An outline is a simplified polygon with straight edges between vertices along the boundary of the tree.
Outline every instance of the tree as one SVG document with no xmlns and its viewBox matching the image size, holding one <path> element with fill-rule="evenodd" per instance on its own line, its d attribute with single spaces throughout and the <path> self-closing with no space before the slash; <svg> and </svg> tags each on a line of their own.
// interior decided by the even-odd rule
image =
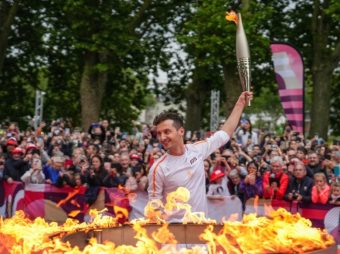
<svg viewBox="0 0 340 254">
<path fill-rule="evenodd" d="M 43 26 L 39 16 L 41 12 L 37 11 L 38 7 L 42 5 L 42 2 L 36 2 L 29 4 L 25 4 L 21 1 L 2 1 L 0 7 L 2 14 L 0 18 L 3 18 L 1 25 L 3 26 L 0 32 L 2 53 L 0 54 L 3 59 L 3 66 L 0 77 L 0 85 L 1 89 L 0 98 L 0 118 L 23 123 L 26 116 L 32 116 L 34 111 L 34 100 L 35 90 L 39 84 L 39 73 L 44 61 L 42 57 L 38 57 L 44 50 L 42 40 Z M 10 28 L 10 31 L 5 29 Z"/>
<path fill-rule="evenodd" d="M 66 17 L 69 21 L 69 28 L 73 36 L 74 46 L 82 51 L 83 66 L 81 71 L 80 92 L 83 126 L 88 126 L 92 121 L 97 121 L 100 116 L 103 98 L 107 88 L 109 73 L 114 73 L 119 77 L 123 77 L 125 82 L 127 78 L 132 77 L 140 81 L 144 81 L 143 86 L 147 86 L 147 76 L 150 71 L 155 69 L 162 58 L 167 57 L 161 50 L 168 41 L 166 34 L 169 29 L 169 22 L 174 16 L 182 1 L 155 1 L 151 0 L 139 1 L 107 1 L 79 0 L 77 1 L 66 1 L 63 7 Z M 133 70 L 133 75 L 118 75 L 128 70 Z M 119 82 L 112 83 L 118 85 Z M 87 107 L 90 103 L 91 107 Z"/>
<path fill-rule="evenodd" d="M 191 3 L 191 7 L 184 17 L 182 22 L 177 26 L 176 34 L 178 42 L 182 45 L 183 50 L 187 55 L 188 69 L 180 80 L 185 88 L 183 94 L 187 93 L 186 100 L 187 104 L 186 115 L 187 128 L 191 130 L 196 130 L 202 128 L 204 104 L 205 106 L 209 100 L 211 89 L 223 90 L 222 100 L 225 104 L 223 108 L 223 113 L 228 116 L 241 91 L 236 67 L 235 40 L 236 28 L 232 23 L 228 23 L 225 19 L 225 12 L 229 9 L 225 1 L 215 0 L 213 1 L 200 1 Z M 259 67 L 264 62 L 268 62 L 270 58 L 269 43 L 269 39 L 258 33 L 265 29 L 264 25 L 271 13 L 271 9 L 260 3 L 252 4 L 252 8 L 248 8 L 249 3 L 245 3 L 242 12 L 245 22 L 245 27 L 248 33 L 248 39 L 250 43 L 251 51 L 253 62 L 253 73 L 255 73 L 253 80 L 256 85 L 256 92 L 260 91 L 260 87 L 264 84 L 268 83 L 269 77 L 266 73 L 270 65 Z M 175 90 L 172 84 L 172 90 L 179 91 L 178 79 L 175 78 L 176 88 Z M 261 10 L 261 15 L 255 14 Z"/>
<path fill-rule="evenodd" d="M 138 1 L 109 1 L 77 0 L 75 1 L 42 1 L 21 6 L 15 20 L 12 33 L 8 37 L 10 49 L 5 60 L 12 65 L 13 69 L 8 69 L 1 80 L 1 86 L 6 87 L 11 84 L 19 93 L 16 99 L 25 103 L 15 105 L 17 114 L 32 114 L 35 88 L 46 90 L 45 107 L 44 113 L 46 117 L 51 118 L 63 116 L 77 119 L 81 111 L 83 128 L 101 117 L 109 116 L 121 122 L 116 116 L 121 115 L 125 123 L 135 118 L 145 103 L 142 99 L 148 91 L 148 74 L 155 71 L 158 65 L 164 63 L 169 56 L 166 50 L 168 39 L 169 23 L 180 9 L 183 1 L 176 0 L 168 1 L 156 1 L 152 0 Z M 121 98 L 128 99 L 124 100 L 128 105 L 121 104 Z M 21 88 L 27 85 L 29 92 Z M 6 98 L 7 92 L 3 94 L 2 98 Z M 31 101 L 30 106 L 24 104 Z M 3 110 L 4 114 L 10 112 Z M 3 109 L 7 107 L 4 103 Z M 123 105 L 125 110 L 121 109 Z"/>
<path fill-rule="evenodd" d="M 340 44 L 338 37 L 340 32 L 339 19 L 339 14 L 340 6 L 338 1 L 328 1 L 312 0 L 310 1 L 295 1 L 295 8 L 289 8 L 285 11 L 286 15 L 286 20 L 284 29 L 280 38 L 293 44 L 300 50 L 303 56 L 305 67 L 305 76 L 312 78 L 306 82 L 310 82 L 313 89 L 311 113 L 311 126 L 310 135 L 318 134 L 326 140 L 330 121 L 331 85 L 334 78 L 334 71 L 339 68 L 340 52 Z M 286 1 L 286 5 L 288 5 L 290 1 Z"/>
<path fill-rule="evenodd" d="M 11 28 L 12 23 L 13 25 L 14 19 L 15 17 L 19 7 L 19 1 L 9 1 L 5 0 L 0 3 L 0 73 L 1 75 L 2 71 L 4 60 L 6 56 L 6 52 L 8 45 L 8 40 Z"/>
</svg>

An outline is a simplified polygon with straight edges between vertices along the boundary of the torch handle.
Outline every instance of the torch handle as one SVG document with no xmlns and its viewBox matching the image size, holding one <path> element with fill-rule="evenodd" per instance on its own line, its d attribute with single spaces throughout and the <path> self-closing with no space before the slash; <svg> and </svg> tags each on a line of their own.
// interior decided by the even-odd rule
<svg viewBox="0 0 340 254">
<path fill-rule="evenodd" d="M 240 81 L 242 88 L 243 91 L 250 91 L 251 76 L 250 67 L 250 58 L 238 58 L 237 60 L 237 64 L 239 75 Z M 248 103 L 248 106 L 251 106 L 250 100 Z"/>
</svg>

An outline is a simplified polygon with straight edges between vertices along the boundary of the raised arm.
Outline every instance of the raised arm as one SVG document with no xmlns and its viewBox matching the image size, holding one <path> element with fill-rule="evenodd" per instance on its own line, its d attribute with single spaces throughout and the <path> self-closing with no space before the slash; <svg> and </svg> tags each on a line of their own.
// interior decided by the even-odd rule
<svg viewBox="0 0 340 254">
<path fill-rule="evenodd" d="M 228 118 L 223 125 L 221 129 L 222 130 L 224 131 L 231 137 L 233 133 L 238 125 L 239 121 L 244 109 L 244 107 L 248 105 L 248 101 L 253 99 L 253 92 L 244 91 L 240 96 L 237 101 L 231 113 Z"/>
</svg>

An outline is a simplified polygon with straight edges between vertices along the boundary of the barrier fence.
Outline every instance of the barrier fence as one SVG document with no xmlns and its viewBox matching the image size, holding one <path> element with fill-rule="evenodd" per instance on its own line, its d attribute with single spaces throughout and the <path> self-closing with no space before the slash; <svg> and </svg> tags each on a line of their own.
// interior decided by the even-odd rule
<svg viewBox="0 0 340 254">
<path fill-rule="evenodd" d="M 86 201 L 86 197 L 89 193 L 86 187 L 75 188 L 67 187 L 58 188 L 49 184 L 24 184 L 20 182 L 16 182 L 9 184 L 6 182 L 1 182 L 4 195 L 0 195 L 0 216 L 5 217 L 11 217 L 18 210 L 23 210 L 29 218 L 33 219 L 37 217 L 41 217 L 48 221 L 54 221 L 62 223 L 69 217 L 79 220 L 80 222 L 85 221 L 88 211 L 93 208 L 100 210 L 106 208 L 108 215 L 115 216 L 120 213 L 120 222 L 143 217 L 144 208 L 147 202 L 147 192 L 127 193 L 124 189 L 116 188 L 99 188 L 95 194 L 96 198 L 90 206 Z M 294 214 L 299 212 L 302 217 L 311 220 L 313 226 L 326 229 L 336 238 L 338 245 L 340 242 L 339 225 L 340 221 L 340 207 L 331 205 L 307 204 L 303 204 L 296 202 L 289 202 L 282 200 L 267 200 L 261 199 L 257 200 L 251 199 L 246 202 L 245 210 L 245 214 L 256 213 L 260 216 L 266 215 L 266 210 L 270 207 L 274 209 L 283 208 Z M 224 200 L 208 200 L 208 207 L 209 209 L 207 217 L 221 221 L 228 218 L 232 215 L 237 214 L 240 221 L 243 213 L 241 201 L 237 198 L 226 196 Z"/>
</svg>

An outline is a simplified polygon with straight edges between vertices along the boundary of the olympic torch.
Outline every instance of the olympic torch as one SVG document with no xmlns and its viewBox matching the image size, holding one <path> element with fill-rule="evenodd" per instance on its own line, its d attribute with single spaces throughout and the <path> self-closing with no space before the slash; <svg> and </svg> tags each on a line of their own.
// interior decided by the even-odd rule
<svg viewBox="0 0 340 254">
<path fill-rule="evenodd" d="M 241 15 L 240 13 L 236 14 L 234 11 L 227 13 L 226 18 L 227 20 L 235 22 L 237 26 L 236 37 L 236 52 L 237 64 L 239 75 L 240 81 L 243 91 L 250 91 L 251 82 L 251 78 L 250 63 L 251 65 L 250 57 L 249 48 L 245 32 L 243 26 Z M 250 102 L 249 100 L 248 106 L 250 106 Z"/>
</svg>

